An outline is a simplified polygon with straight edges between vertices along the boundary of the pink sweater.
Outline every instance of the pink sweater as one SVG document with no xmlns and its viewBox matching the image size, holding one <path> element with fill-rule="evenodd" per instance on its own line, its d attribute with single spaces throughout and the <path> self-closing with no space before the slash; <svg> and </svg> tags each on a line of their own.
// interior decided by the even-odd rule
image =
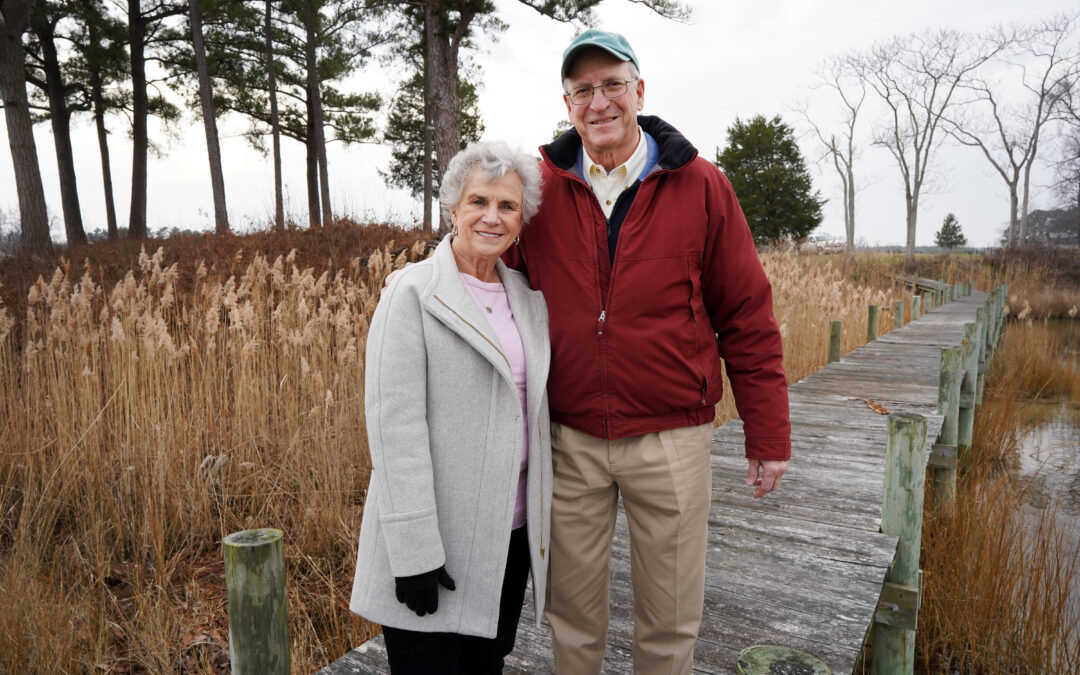
<svg viewBox="0 0 1080 675">
<path fill-rule="evenodd" d="M 483 282 L 465 273 L 460 273 L 462 281 L 495 333 L 503 352 L 507 358 L 518 393 L 522 410 L 523 438 L 516 502 L 512 529 L 525 526 L 527 501 L 526 496 L 529 441 L 526 392 L 526 363 L 523 345 L 502 282 Z"/>
</svg>

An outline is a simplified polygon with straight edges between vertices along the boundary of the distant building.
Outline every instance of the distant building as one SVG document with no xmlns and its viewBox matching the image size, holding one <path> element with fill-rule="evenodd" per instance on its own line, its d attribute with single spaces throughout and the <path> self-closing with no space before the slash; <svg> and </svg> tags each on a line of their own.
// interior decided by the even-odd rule
<svg viewBox="0 0 1080 675">
<path fill-rule="evenodd" d="M 1075 207 L 1068 209 L 1036 210 L 1028 213 L 1028 223 L 1029 243 L 1036 244 L 1046 244 L 1054 246 L 1080 246 L 1080 208 Z"/>
</svg>

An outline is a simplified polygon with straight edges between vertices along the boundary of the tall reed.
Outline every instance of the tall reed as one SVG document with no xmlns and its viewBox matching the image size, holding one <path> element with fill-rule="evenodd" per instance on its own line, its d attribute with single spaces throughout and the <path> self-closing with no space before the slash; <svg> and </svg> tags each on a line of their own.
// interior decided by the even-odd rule
<svg viewBox="0 0 1080 675">
<path fill-rule="evenodd" d="M 191 292 L 177 294 L 178 265 L 162 266 L 162 253 L 140 255 L 138 266 L 110 290 L 97 285 L 88 272 L 75 279 L 64 267 L 29 288 L 21 345 L 12 344 L 12 319 L 0 308 L 0 411 L 6 420 L 0 440 L 0 584 L 7 608 L 0 616 L 0 671 L 44 672 L 134 668 L 158 672 L 180 668 L 184 636 L 214 630 L 193 608 L 200 600 L 194 562 L 217 559 L 223 534 L 260 525 L 284 529 L 289 558 L 292 633 L 301 670 L 331 660 L 362 639 L 370 627 L 341 617 L 369 468 L 363 412 L 363 353 L 369 321 L 387 271 L 423 254 L 423 243 L 393 258 L 386 249 L 331 276 L 295 267 L 293 254 L 273 260 L 257 255 L 244 267 L 239 252 L 232 262 L 237 274 L 213 282 L 200 262 Z"/>
</svg>

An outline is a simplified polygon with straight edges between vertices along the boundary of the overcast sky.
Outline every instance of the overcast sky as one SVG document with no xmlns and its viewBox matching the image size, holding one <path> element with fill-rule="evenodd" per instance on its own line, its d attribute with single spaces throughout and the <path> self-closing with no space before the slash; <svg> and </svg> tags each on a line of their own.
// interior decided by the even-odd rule
<svg viewBox="0 0 1080 675">
<path fill-rule="evenodd" d="M 866 48 L 889 37 L 929 27 L 950 27 L 975 33 L 998 23 L 1039 20 L 1075 8 L 1075 3 L 1058 0 L 911 0 L 902 3 L 861 0 L 774 0 L 768 3 L 691 2 L 696 15 L 688 25 L 662 20 L 642 7 L 618 0 L 607 0 L 598 11 L 599 28 L 624 33 L 637 53 L 645 83 L 644 112 L 660 116 L 677 127 L 710 161 L 726 142 L 726 130 L 736 118 L 780 115 L 801 132 L 809 130 L 796 110 L 809 100 L 811 116 L 826 128 L 836 120 L 830 98 L 811 89 L 813 66 L 829 56 Z M 482 52 L 474 56 L 481 68 L 480 108 L 488 138 L 505 140 L 531 152 L 550 139 L 557 122 L 566 118 L 558 74 L 562 51 L 575 34 L 575 27 L 554 22 L 513 0 L 498 0 L 499 16 L 510 27 L 495 41 L 481 40 Z M 978 150 L 945 143 L 934 156 L 936 190 L 921 199 L 917 244 L 930 244 L 946 213 L 955 213 L 971 245 L 992 246 L 1008 219 L 1008 198 L 1004 182 Z M 150 157 L 147 222 L 151 230 L 163 227 L 213 229 L 213 214 L 202 126 L 189 114 L 169 138 L 155 125 L 150 129 L 163 154 Z M 330 194 L 336 213 L 408 224 L 419 220 L 422 206 L 406 194 L 386 189 L 377 172 L 389 164 L 389 149 L 375 145 L 342 146 L 334 142 L 329 149 Z M 886 150 L 869 146 L 874 114 L 866 110 L 861 131 L 863 149 L 855 171 L 858 185 L 856 238 L 870 245 L 902 244 L 906 235 L 903 189 L 898 168 Z M 272 165 L 238 136 L 245 123 L 226 119 L 221 124 L 223 160 L 230 217 L 235 229 L 263 228 L 272 218 Z M 84 223 L 88 231 L 105 227 L 100 161 L 91 118 L 73 120 L 76 169 Z M 803 135 L 800 142 L 821 195 L 829 200 L 820 232 L 843 236 L 840 184 L 830 164 L 814 164 L 821 151 L 810 135 Z M 110 145 L 117 210 L 121 226 L 127 226 L 131 152 L 124 119 L 110 118 Z M 62 240 L 63 229 L 52 137 L 47 123 L 37 126 L 36 138 L 54 239 Z M 287 138 L 283 141 L 287 210 L 297 222 L 306 222 L 303 148 Z M 17 198 L 7 143 L 0 144 L 0 210 L 17 210 Z M 372 66 L 356 76 L 357 88 L 379 90 L 390 99 L 397 75 Z M 1042 163 L 1033 178 L 1032 209 L 1055 206 L 1054 197 L 1044 188 L 1051 176 Z M 1049 143 L 1043 143 L 1045 159 L 1053 152 Z"/>
</svg>

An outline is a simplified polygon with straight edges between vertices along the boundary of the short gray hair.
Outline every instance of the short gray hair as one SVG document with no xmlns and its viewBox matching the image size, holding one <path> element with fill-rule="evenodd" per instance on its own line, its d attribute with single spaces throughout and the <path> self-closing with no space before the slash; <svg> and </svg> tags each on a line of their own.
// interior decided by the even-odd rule
<svg viewBox="0 0 1080 675">
<path fill-rule="evenodd" d="M 485 180 L 490 181 L 500 178 L 510 171 L 516 173 L 522 182 L 523 194 L 521 209 L 522 224 L 527 224 L 539 209 L 541 197 L 541 178 L 537 159 L 519 150 L 513 150 L 504 141 L 478 141 L 470 144 L 451 159 L 440 184 L 439 197 L 441 207 L 446 217 L 459 204 L 466 182 L 473 169 L 480 169 Z"/>
</svg>

